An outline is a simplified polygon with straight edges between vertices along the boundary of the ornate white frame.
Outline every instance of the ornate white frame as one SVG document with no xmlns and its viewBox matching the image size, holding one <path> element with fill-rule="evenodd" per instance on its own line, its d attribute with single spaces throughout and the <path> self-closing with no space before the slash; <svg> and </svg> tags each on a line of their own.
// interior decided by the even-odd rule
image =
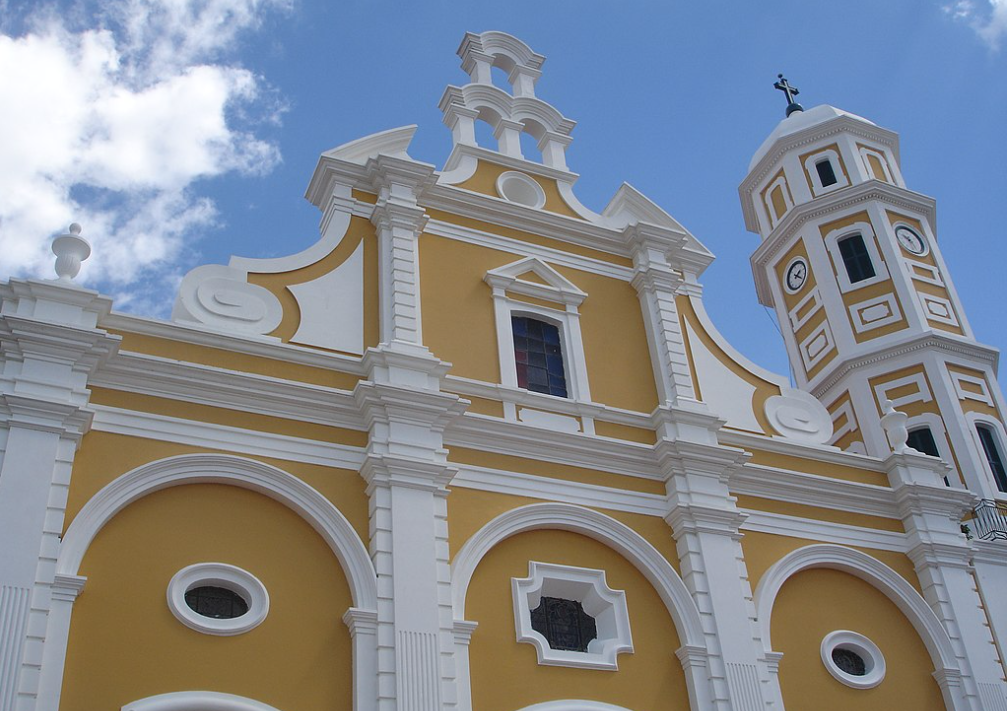
<svg viewBox="0 0 1007 711">
<path fill-rule="evenodd" d="M 890 278 L 887 266 L 880 253 L 877 242 L 877 237 L 872 225 L 867 222 L 857 222 L 850 225 L 834 230 L 826 235 L 824 241 L 832 259 L 840 291 L 844 293 L 884 281 Z M 841 239 L 851 236 L 857 233 L 861 234 L 867 251 L 870 257 L 875 270 L 875 276 L 854 283 L 850 281 L 838 244 Z"/>
<path fill-rule="evenodd" d="M 625 591 L 611 589 L 607 584 L 605 571 L 530 561 L 528 578 L 512 578 L 512 590 L 517 641 L 532 644 L 536 650 L 539 664 L 546 665 L 611 670 L 618 670 L 617 654 L 633 652 L 633 647 Z M 554 597 L 580 602 L 585 612 L 596 620 L 597 638 L 590 642 L 586 652 L 553 649 L 543 635 L 532 628 L 530 611 L 538 607 L 543 596 Z"/>
<path fill-rule="evenodd" d="M 815 153 L 807 157 L 804 162 L 804 166 L 812 182 L 813 193 L 816 197 L 850 185 L 849 180 L 845 173 L 838 153 L 833 149 L 829 148 Z M 816 165 L 826 159 L 831 163 L 837 182 L 829 186 L 823 186 Z"/>
<path fill-rule="evenodd" d="M 196 631 L 217 636 L 231 636 L 246 633 L 265 621 L 269 608 L 269 597 L 265 586 L 252 574 L 238 567 L 224 563 L 208 562 L 189 565 L 177 572 L 170 581 L 167 588 L 167 604 L 174 616 L 183 624 Z M 204 616 L 191 609 L 185 600 L 186 593 L 193 588 L 202 585 L 217 586 L 231 591 L 243 598 L 248 605 L 248 612 L 238 617 L 227 619 L 218 619 Z"/>
<path fill-rule="evenodd" d="M 503 199 L 513 203 L 523 205 L 535 209 L 540 209 L 545 205 L 546 197 L 544 190 L 539 183 L 527 174 L 516 171 L 505 171 L 498 176 L 495 184 L 495 188 L 499 196 Z M 534 195 L 534 200 L 528 201 L 509 195 L 506 186 L 510 183 L 515 183 L 529 190 Z"/>
<path fill-rule="evenodd" d="M 886 672 L 886 663 L 882 653 L 875 643 L 862 634 L 847 630 L 836 630 L 828 634 L 823 638 L 820 648 L 822 661 L 829 673 L 842 684 L 857 689 L 869 689 L 878 686 L 884 679 Z M 832 653 L 836 648 L 849 650 L 859 655 L 865 661 L 866 673 L 862 676 L 848 674 L 837 665 L 832 658 Z"/>
<path fill-rule="evenodd" d="M 558 325 L 567 384 L 568 401 L 591 401 L 578 307 L 588 295 L 538 258 L 529 257 L 487 272 L 484 279 L 492 288 L 494 305 L 501 383 L 507 387 L 518 389 L 512 325 L 512 315 L 526 315 Z M 516 294 L 556 303 L 556 309 L 512 298 L 509 294 Z M 520 279 L 521 275 L 533 272 L 547 284 L 543 284 Z M 511 404 L 512 412 L 506 412 L 509 419 L 516 419 L 516 408 Z M 552 396 L 537 394 L 542 397 Z"/>
</svg>

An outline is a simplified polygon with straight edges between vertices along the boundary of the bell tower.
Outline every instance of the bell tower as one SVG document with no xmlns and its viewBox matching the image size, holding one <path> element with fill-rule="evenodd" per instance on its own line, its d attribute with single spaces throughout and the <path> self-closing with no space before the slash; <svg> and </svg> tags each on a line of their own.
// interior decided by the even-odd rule
<svg viewBox="0 0 1007 711">
<path fill-rule="evenodd" d="M 832 443 L 842 449 L 883 457 L 890 452 L 880 421 L 887 400 L 909 416 L 910 447 L 942 458 L 951 465 L 947 484 L 967 488 L 984 499 L 1007 498 L 1007 434 L 1004 429 L 1004 401 L 996 377 L 998 350 L 976 342 L 937 242 L 934 199 L 908 189 L 900 169 L 898 135 L 865 119 L 825 104 L 806 110 L 794 100 L 798 91 L 781 74 L 775 86 L 786 94 L 787 113 L 752 158 L 747 176 L 739 188 L 747 228 L 763 239 L 751 258 L 759 300 L 776 310 L 797 385 L 818 397 L 831 413 L 835 432 Z"/>
</svg>

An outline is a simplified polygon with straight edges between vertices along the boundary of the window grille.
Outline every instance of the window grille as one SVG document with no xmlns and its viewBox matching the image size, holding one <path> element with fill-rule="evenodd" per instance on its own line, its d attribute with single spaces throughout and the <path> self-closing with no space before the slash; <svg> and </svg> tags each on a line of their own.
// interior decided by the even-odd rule
<svg viewBox="0 0 1007 711">
<path fill-rule="evenodd" d="M 559 329 L 556 325 L 528 317 L 512 316 L 512 323 L 518 386 L 531 391 L 567 398 L 568 395 Z"/>
<path fill-rule="evenodd" d="M 228 589 L 214 586 L 200 586 L 185 592 L 185 603 L 194 611 L 202 616 L 217 619 L 231 619 L 239 617 L 248 612 L 248 603 L 236 593 Z"/>
<path fill-rule="evenodd" d="M 552 649 L 571 651 L 587 652 L 589 643 L 597 637 L 596 621 L 585 612 L 580 602 L 560 598 L 542 597 L 539 606 L 531 612 L 531 628 L 543 635 Z"/>
</svg>

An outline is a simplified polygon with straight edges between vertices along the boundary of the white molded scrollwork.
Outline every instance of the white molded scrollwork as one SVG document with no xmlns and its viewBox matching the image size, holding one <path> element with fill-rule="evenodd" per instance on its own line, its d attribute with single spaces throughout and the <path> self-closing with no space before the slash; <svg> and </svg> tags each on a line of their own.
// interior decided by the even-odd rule
<svg viewBox="0 0 1007 711">
<path fill-rule="evenodd" d="M 223 265 L 204 265 L 191 270 L 182 281 L 172 314 L 172 320 L 178 322 L 193 322 L 248 334 L 267 334 L 279 326 L 283 315 L 282 306 L 272 292 L 260 286 L 248 283 L 245 272 Z"/>
<path fill-rule="evenodd" d="M 829 413 L 819 400 L 807 392 L 792 388 L 782 387 L 780 395 L 769 397 L 765 404 L 765 413 L 772 427 L 783 437 L 813 444 L 826 444 L 833 434 L 833 424 Z"/>
</svg>

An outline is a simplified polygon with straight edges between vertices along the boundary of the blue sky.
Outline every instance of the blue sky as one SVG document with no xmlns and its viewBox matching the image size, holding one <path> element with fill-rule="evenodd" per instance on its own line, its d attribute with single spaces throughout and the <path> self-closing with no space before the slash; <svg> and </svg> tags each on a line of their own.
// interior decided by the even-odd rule
<svg viewBox="0 0 1007 711">
<path fill-rule="evenodd" d="M 419 123 L 410 153 L 440 168 L 451 146 L 437 103 L 445 86 L 467 82 L 455 51 L 465 31 L 501 30 L 514 34 L 547 58 L 536 93 L 577 123 L 567 162 L 581 176 L 576 191 L 584 205 L 599 211 L 623 181 L 631 183 L 681 221 L 719 257 L 703 278 L 708 310 L 725 337 L 758 364 L 786 373 L 785 351 L 769 315 L 756 303 L 748 259 L 759 238 L 745 231 L 737 191 L 752 154 L 783 115 L 784 98 L 771 87 L 777 72 L 787 73 L 806 107 L 828 102 L 900 133 L 903 175 L 912 189 L 938 198 L 938 239 L 979 340 L 1003 349 L 1007 344 L 1003 267 L 1007 262 L 1003 211 L 1007 195 L 1007 0 L 884 0 L 725 2 L 510 1 L 503 3 L 260 0 L 110 0 L 89 3 L 0 1 L 0 161 L 0 273 L 50 277 L 48 240 L 76 219 L 96 251 L 80 276 L 86 285 L 116 297 L 116 308 L 166 317 L 180 276 L 199 263 L 225 263 L 229 255 L 266 256 L 296 252 L 315 241 L 319 214 L 302 196 L 320 151 L 380 130 Z"/>
</svg>

